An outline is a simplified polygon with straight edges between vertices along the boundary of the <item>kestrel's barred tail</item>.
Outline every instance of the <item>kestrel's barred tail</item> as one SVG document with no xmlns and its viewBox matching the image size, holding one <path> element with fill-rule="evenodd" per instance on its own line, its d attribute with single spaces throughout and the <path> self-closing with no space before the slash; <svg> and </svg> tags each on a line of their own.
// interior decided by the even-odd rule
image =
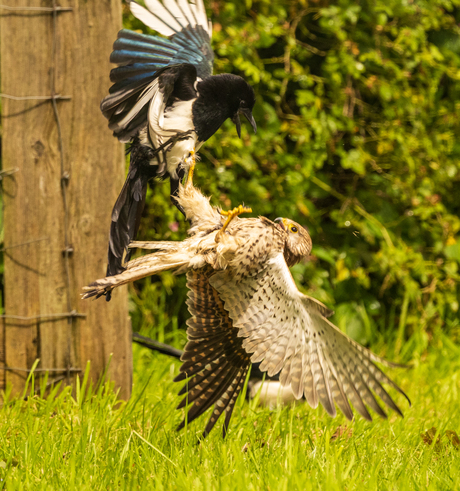
<svg viewBox="0 0 460 491">
<path fill-rule="evenodd" d="M 225 411 L 225 418 L 223 432 L 225 436 L 237 397 L 243 386 L 250 363 L 248 354 L 242 349 L 242 339 L 237 336 L 238 330 L 234 328 L 217 293 L 209 284 L 209 277 L 215 271 L 209 266 L 200 270 L 187 272 L 187 285 L 189 289 L 187 304 L 192 315 L 188 322 L 187 332 L 189 341 L 185 348 L 181 372 L 175 380 L 180 381 L 189 379 L 178 395 L 186 395 L 179 405 L 179 409 L 191 404 L 186 421 L 191 422 L 202 414 L 215 403 L 214 408 L 203 434 L 204 437 L 211 431 L 221 414 Z M 185 418 L 178 428 L 179 430 L 185 426 Z"/>
</svg>

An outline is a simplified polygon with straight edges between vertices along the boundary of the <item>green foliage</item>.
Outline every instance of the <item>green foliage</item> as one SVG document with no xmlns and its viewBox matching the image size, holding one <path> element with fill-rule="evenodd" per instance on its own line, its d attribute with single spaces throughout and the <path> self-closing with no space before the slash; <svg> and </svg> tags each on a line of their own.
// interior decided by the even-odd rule
<svg viewBox="0 0 460 491">
<path fill-rule="evenodd" d="M 457 342 L 460 336 L 459 308 L 460 222 L 460 145 L 456 137 L 460 132 L 460 28 L 460 1 L 347 0 L 327 1 L 217 1 L 209 12 L 214 24 L 215 72 L 232 72 L 244 76 L 256 89 L 257 101 L 254 113 L 259 129 L 256 136 L 246 124 L 240 141 L 232 123 L 228 121 L 203 147 L 195 183 L 213 196 L 213 203 L 228 207 L 244 202 L 253 208 L 255 215 L 286 216 L 308 226 L 314 243 L 312 260 L 293 269 L 299 286 L 337 310 L 333 320 L 361 342 L 394 341 L 394 349 L 409 357 L 418 355 L 444 330 Z M 155 193 L 150 195 L 141 234 L 143 239 L 183 238 L 186 226 L 168 201 L 168 185 L 156 184 Z M 160 297 L 161 283 L 146 281 L 155 287 L 137 286 L 133 298 L 151 299 L 149 305 Z M 178 313 L 181 326 L 188 313 L 173 301 L 165 306 L 171 323 Z M 169 276 L 164 280 L 178 301 L 184 297 L 182 280 L 174 286 Z M 126 14 L 126 26 L 140 27 Z M 138 308 L 147 316 L 147 310 L 137 301 Z"/>
<path fill-rule="evenodd" d="M 196 445 L 196 439 L 204 425 L 204 421 L 194 422 L 182 432 L 175 431 L 183 412 L 173 410 L 179 400 L 176 394 L 179 384 L 172 381 L 178 370 L 179 363 L 161 355 L 154 354 L 143 348 L 135 347 L 134 395 L 129 402 L 119 402 L 110 386 L 102 385 L 96 389 L 90 388 L 86 377 L 78 384 L 73 398 L 69 389 L 56 390 L 44 398 L 46 380 L 34 387 L 40 395 L 14 399 L 7 397 L 0 411 L 0 489 L 49 490 L 165 489 L 178 490 L 291 490 L 433 490 L 460 489 L 460 453 L 455 435 L 460 425 L 458 406 L 459 370 L 459 350 L 437 350 L 411 371 L 393 370 L 399 384 L 410 392 L 413 406 L 409 409 L 405 399 L 395 396 L 405 414 L 404 420 L 392 413 L 389 419 L 369 422 L 358 416 L 354 422 L 347 422 L 342 415 L 333 420 L 320 408 L 313 410 L 305 403 L 270 411 L 240 399 L 237 403 L 227 439 L 221 439 L 220 422 L 203 444 Z"/>
</svg>

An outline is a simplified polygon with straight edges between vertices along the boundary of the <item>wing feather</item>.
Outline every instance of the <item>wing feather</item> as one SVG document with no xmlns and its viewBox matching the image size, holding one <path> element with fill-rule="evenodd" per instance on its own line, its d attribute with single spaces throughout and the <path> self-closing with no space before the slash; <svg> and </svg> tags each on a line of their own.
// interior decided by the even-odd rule
<svg viewBox="0 0 460 491">
<path fill-rule="evenodd" d="M 156 79 L 146 87 L 133 106 L 124 114 L 122 119 L 116 118 L 110 120 L 113 121 L 109 124 L 109 128 L 115 132 L 118 132 L 122 128 L 126 127 L 135 117 L 143 107 L 151 101 L 158 93 L 158 79 Z M 120 114 L 125 112 L 125 106 L 123 105 L 117 107 L 116 114 Z M 109 104 L 111 97 L 116 97 L 116 93 L 112 96 L 108 96 L 104 101 Z"/>
<path fill-rule="evenodd" d="M 173 0 L 169 0 L 164 2 L 162 6 L 165 10 L 166 9 L 171 16 L 180 26 L 181 30 L 186 27 L 190 24 L 187 18 L 181 10 L 177 2 Z M 150 9 L 150 4 L 158 0 L 146 0 L 146 4 Z"/>
<path fill-rule="evenodd" d="M 245 247 L 238 251 L 229 270 L 216 272 L 210 279 L 210 283 L 219 292 L 235 328 L 240 330 L 239 336 L 244 337 L 243 348 L 251 355 L 251 362 L 261 361 L 260 369 L 271 375 L 279 374 L 282 385 L 290 385 L 296 398 L 304 396 L 313 408 L 320 403 L 331 416 L 337 415 L 334 401 L 347 418 L 352 419 L 351 402 L 358 413 L 367 419 L 372 419 L 366 405 L 383 418 L 387 417 L 377 400 L 377 396 L 386 405 L 402 415 L 399 408 L 381 384 L 387 384 L 408 398 L 401 389 L 376 366 L 375 362 L 386 362 L 352 340 L 325 318 L 333 313 L 321 303 L 299 292 L 289 271 L 282 251 L 270 253 L 271 244 L 266 244 L 267 253 L 252 256 L 247 252 L 253 250 L 255 240 L 260 241 L 261 234 L 245 243 Z"/>
<path fill-rule="evenodd" d="M 204 5 L 203 0 L 197 0 L 195 6 L 196 4 L 197 16 L 199 21 L 199 25 L 200 25 L 205 29 L 207 30 L 208 26 L 208 20 L 206 12 Z M 193 0 L 192 3 L 193 5 Z"/>
<path fill-rule="evenodd" d="M 143 256 L 128 263 L 128 268 L 121 273 L 114 276 L 109 276 L 95 281 L 87 286 L 83 287 L 84 293 L 81 299 L 86 299 L 94 296 L 98 297 L 120 286 L 164 271 L 177 269 L 188 265 L 191 258 L 186 250 L 178 250 L 169 252 L 167 251 Z"/>
<path fill-rule="evenodd" d="M 209 277 L 215 271 L 209 266 L 198 270 L 192 270 L 187 273 L 187 285 L 189 289 L 187 304 L 192 317 L 187 321 L 187 332 L 188 340 L 182 359 L 181 373 L 175 380 L 182 381 L 188 379 L 178 395 L 185 395 L 177 408 L 182 408 L 190 405 L 186 420 L 190 422 L 202 415 L 209 408 L 214 405 L 202 437 L 209 433 L 221 415 L 225 412 L 223 432 L 226 433 L 237 397 L 241 391 L 250 363 L 250 357 L 242 347 L 243 339 L 238 336 L 238 330 L 234 328 L 222 301 L 216 291 L 209 283 Z M 185 418 L 178 427 L 179 430 L 185 426 Z"/>
<path fill-rule="evenodd" d="M 361 416 L 367 420 L 371 421 L 372 418 L 359 393 L 352 380 L 352 376 L 348 368 L 348 363 L 344 361 L 341 356 L 334 353 L 333 360 L 334 365 L 337 369 L 338 377 L 342 384 L 344 388 L 346 394 L 356 410 Z"/>
<path fill-rule="evenodd" d="M 196 25 L 196 20 L 193 15 L 191 10 L 191 6 L 189 2 L 186 0 L 178 0 L 178 5 L 185 18 L 187 19 L 188 25 L 193 26 L 191 25 Z"/>
<path fill-rule="evenodd" d="M 330 416 L 335 417 L 336 415 L 336 411 L 332 397 L 330 383 L 334 379 L 332 375 L 323 353 L 322 347 L 318 344 L 316 345 L 317 359 L 317 365 L 315 385 L 317 388 L 318 396 L 321 403 Z"/>
<path fill-rule="evenodd" d="M 109 121 L 109 127 L 122 142 L 129 142 L 147 123 L 147 109 L 151 101 L 153 106 L 159 89 L 151 90 L 151 83 L 166 71 L 170 70 L 176 66 L 187 65 L 193 66 L 198 77 L 202 79 L 212 75 L 214 56 L 210 42 L 211 33 L 202 0 L 196 4 L 183 0 L 178 3 L 174 0 L 145 0 L 146 8 L 133 1 L 129 2 L 130 9 L 134 16 L 147 26 L 170 39 L 155 35 L 140 34 L 127 30 L 121 30 L 114 45 L 110 60 L 119 66 L 111 71 L 111 79 L 114 83 L 109 91 L 109 95 L 101 102 L 101 109 L 104 115 Z M 164 115 L 166 101 L 157 100 L 157 114 Z M 162 130 L 163 122 L 159 120 L 150 133 Z M 160 146 L 163 142 L 157 141 L 154 146 Z M 196 75 L 192 85 L 188 88 L 190 92 L 196 79 Z M 152 109 L 148 118 L 152 119 Z M 177 96 L 182 101 L 182 96 Z"/>
<path fill-rule="evenodd" d="M 247 374 L 249 367 L 244 368 L 246 369 L 241 370 L 241 374 L 239 380 L 235 379 L 231 387 L 233 392 L 231 395 L 230 400 L 225 410 L 225 418 L 223 426 L 223 437 L 225 438 L 233 411 L 237 398 L 241 391 L 243 387 Z M 209 433 L 210 429 L 206 428 Z"/>
<path fill-rule="evenodd" d="M 130 8 L 133 15 L 147 26 L 163 35 L 168 37 L 172 36 L 181 30 L 181 26 L 161 4 L 160 2 L 153 0 L 146 0 L 146 3 L 148 10 L 132 0 L 129 4 Z"/>
</svg>

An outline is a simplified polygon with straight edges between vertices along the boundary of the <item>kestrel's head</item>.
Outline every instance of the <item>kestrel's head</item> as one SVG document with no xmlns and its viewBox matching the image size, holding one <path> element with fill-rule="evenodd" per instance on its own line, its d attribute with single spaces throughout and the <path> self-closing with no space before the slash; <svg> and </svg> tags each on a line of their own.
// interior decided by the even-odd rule
<svg viewBox="0 0 460 491">
<path fill-rule="evenodd" d="M 287 235 L 286 244 L 284 254 L 286 262 L 289 267 L 299 262 L 302 258 L 307 256 L 310 254 L 312 247 L 312 243 L 311 238 L 307 230 L 292 220 L 284 218 L 277 218 L 275 222 Z"/>
</svg>

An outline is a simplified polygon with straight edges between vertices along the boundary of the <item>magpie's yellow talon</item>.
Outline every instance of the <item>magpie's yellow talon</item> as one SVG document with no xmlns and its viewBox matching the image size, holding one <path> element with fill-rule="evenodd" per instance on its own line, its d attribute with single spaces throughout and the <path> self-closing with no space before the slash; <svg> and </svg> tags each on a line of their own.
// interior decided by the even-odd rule
<svg viewBox="0 0 460 491">
<path fill-rule="evenodd" d="M 194 185 L 193 184 L 193 176 L 194 170 L 196 163 L 196 155 L 195 150 L 191 150 L 190 153 L 191 164 L 190 165 L 186 182 L 186 187 Z"/>
</svg>

